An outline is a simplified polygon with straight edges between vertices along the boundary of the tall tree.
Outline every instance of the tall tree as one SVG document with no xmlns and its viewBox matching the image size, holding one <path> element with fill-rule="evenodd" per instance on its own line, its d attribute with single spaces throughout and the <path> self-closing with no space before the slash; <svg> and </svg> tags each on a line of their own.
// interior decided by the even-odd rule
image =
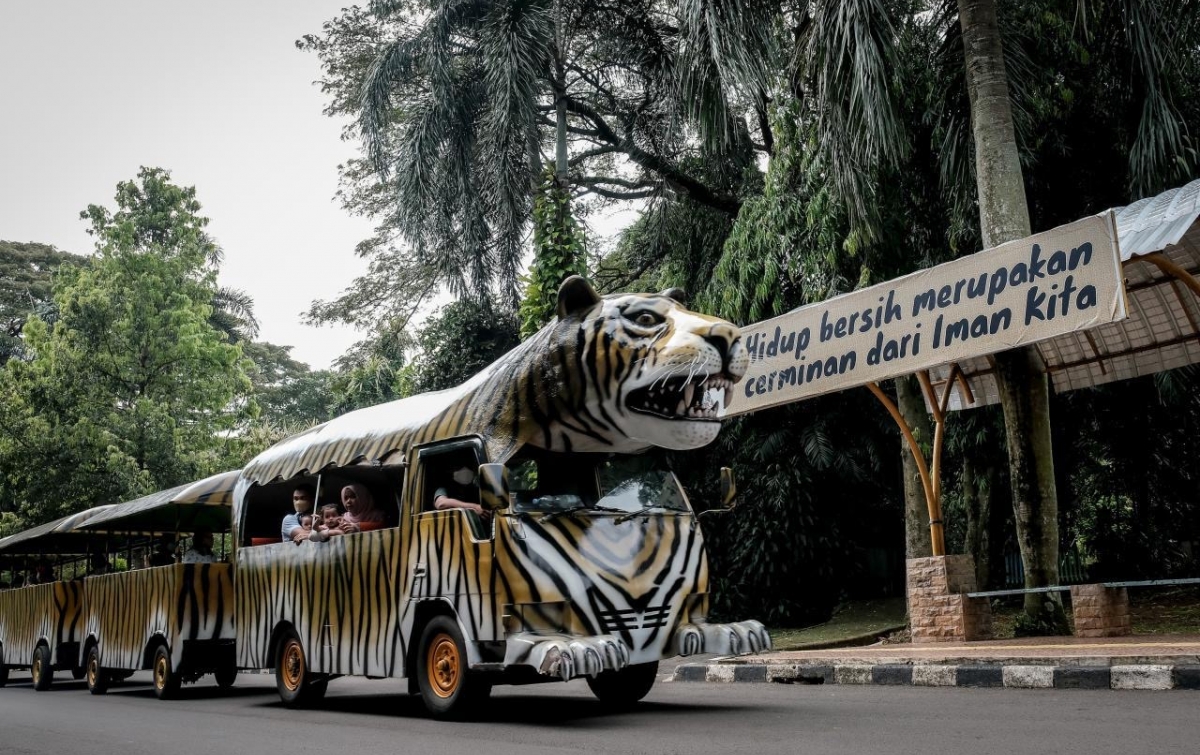
<svg viewBox="0 0 1200 755">
<path fill-rule="evenodd" d="M 216 284 L 209 246 L 198 230 L 205 224 L 197 204 L 170 182 L 165 170 L 143 169 L 136 180 L 118 184 L 116 212 L 92 205 L 87 212 L 98 249 L 90 264 L 60 274 L 53 289 L 57 320 L 51 325 L 34 316 L 24 328 L 28 358 L 9 361 L 1 374 L 0 461 L 6 493 L 14 497 L 29 523 L 101 503 L 111 503 L 215 472 L 221 437 L 255 406 L 244 399 L 250 389 L 239 347 L 229 344 L 209 323 Z"/>
<path fill-rule="evenodd" d="M 55 271 L 60 267 L 83 264 L 85 258 L 59 250 L 47 244 L 0 241 L 0 365 L 20 354 L 21 334 L 27 320 L 32 314 L 52 320 L 52 284 Z"/>
</svg>

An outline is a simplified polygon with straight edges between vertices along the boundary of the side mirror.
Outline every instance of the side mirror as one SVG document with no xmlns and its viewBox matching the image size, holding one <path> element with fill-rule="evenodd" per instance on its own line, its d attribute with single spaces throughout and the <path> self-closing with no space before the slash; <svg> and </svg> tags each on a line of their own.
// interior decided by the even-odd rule
<svg viewBox="0 0 1200 755">
<path fill-rule="evenodd" d="M 504 464 L 494 463 L 486 463 L 480 465 L 478 469 L 478 479 L 480 494 L 480 504 L 485 510 L 494 511 L 508 508 L 510 504 L 510 494 L 508 480 L 508 469 Z"/>
<path fill-rule="evenodd" d="M 729 467 L 722 467 L 720 471 L 720 488 L 721 506 L 727 510 L 732 508 L 737 495 L 737 487 L 733 469 Z"/>
</svg>

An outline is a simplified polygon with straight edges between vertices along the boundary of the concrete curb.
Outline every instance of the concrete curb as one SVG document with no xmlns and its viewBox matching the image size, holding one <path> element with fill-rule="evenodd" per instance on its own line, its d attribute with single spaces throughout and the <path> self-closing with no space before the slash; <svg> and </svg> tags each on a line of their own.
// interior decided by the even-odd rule
<svg viewBox="0 0 1200 755">
<path fill-rule="evenodd" d="M 951 664 L 915 664 L 893 663 L 867 664 L 838 664 L 696 663 L 679 665 L 670 680 L 676 682 L 814 684 L 835 684 L 950 687 L 1045 689 L 1193 690 L 1200 690 L 1200 665 L 1136 664 L 1091 665 Z"/>
</svg>

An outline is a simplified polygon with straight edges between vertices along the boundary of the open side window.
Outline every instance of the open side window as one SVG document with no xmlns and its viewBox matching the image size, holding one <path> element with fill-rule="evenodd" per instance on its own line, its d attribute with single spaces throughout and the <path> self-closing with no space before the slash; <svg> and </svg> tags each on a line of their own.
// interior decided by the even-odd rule
<svg viewBox="0 0 1200 755">
<path fill-rule="evenodd" d="M 436 503 L 438 498 L 443 496 L 457 501 L 478 504 L 480 499 L 478 482 L 475 478 L 479 466 L 484 460 L 482 445 L 478 439 L 472 438 L 441 443 L 423 448 L 418 453 L 420 477 L 414 514 L 419 515 L 437 511 Z M 476 539 L 487 539 L 491 537 L 492 525 L 473 511 L 463 509 L 462 514 L 466 516 Z M 464 470 L 471 472 L 469 481 Z"/>
<path fill-rule="evenodd" d="M 311 526 L 318 527 L 317 516 L 327 504 L 336 505 L 339 513 L 344 511 L 342 504 L 342 489 L 353 482 L 363 485 L 371 495 L 375 509 L 383 511 L 383 521 L 373 526 L 367 525 L 364 529 L 397 527 L 400 519 L 400 493 L 403 488 L 403 471 L 399 468 L 379 468 L 352 466 L 327 470 L 319 475 L 298 476 L 286 481 L 254 486 L 247 492 L 239 535 L 239 546 L 249 547 L 283 542 L 283 526 L 285 518 L 294 513 L 293 494 L 299 486 L 308 485 L 315 491 L 315 504 L 309 515 L 314 517 Z"/>
</svg>

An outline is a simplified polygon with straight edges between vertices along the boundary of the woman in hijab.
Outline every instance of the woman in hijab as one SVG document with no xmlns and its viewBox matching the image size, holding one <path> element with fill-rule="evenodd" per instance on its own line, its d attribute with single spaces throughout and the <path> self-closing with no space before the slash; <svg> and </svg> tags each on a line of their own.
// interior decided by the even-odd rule
<svg viewBox="0 0 1200 755">
<path fill-rule="evenodd" d="M 360 483 L 352 483 L 345 486 L 341 492 L 342 503 L 345 512 L 342 516 L 342 530 L 347 533 L 363 531 L 362 525 L 381 525 L 384 521 L 384 512 L 376 507 L 372 496 L 368 489 Z M 365 529 L 374 529 L 369 526 Z"/>
</svg>

